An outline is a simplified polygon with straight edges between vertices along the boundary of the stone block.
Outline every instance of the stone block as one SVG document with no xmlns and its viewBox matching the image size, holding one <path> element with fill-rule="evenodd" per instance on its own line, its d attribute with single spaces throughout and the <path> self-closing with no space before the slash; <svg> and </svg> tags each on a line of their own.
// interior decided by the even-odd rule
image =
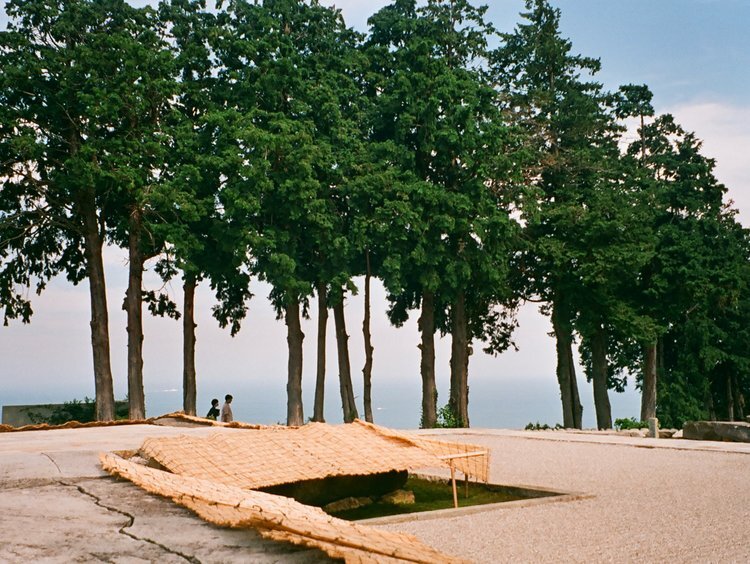
<svg viewBox="0 0 750 564">
<path fill-rule="evenodd" d="M 336 513 L 348 510 L 355 509 L 369 505 L 373 503 L 372 499 L 368 497 L 350 497 L 332 502 L 324 506 L 322 509 L 328 513 Z"/>
<path fill-rule="evenodd" d="M 686 422 L 683 427 L 683 439 L 737 442 L 750 442 L 750 423 L 742 422 L 700 421 L 695 421 L 691 422 Z"/>
<path fill-rule="evenodd" d="M 400 489 L 389 493 L 381 497 L 381 502 L 397 505 L 411 505 L 415 503 L 415 497 L 414 492 Z"/>
</svg>

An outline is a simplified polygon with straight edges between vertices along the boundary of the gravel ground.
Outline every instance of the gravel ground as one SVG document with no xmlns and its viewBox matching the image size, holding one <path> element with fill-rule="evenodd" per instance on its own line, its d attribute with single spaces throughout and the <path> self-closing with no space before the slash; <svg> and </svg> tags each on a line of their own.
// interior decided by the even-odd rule
<svg viewBox="0 0 750 564">
<path fill-rule="evenodd" d="M 480 513 L 383 525 L 386 529 L 410 532 L 437 549 L 481 563 L 512 562 L 739 562 L 750 562 L 750 444 L 625 437 L 600 433 L 534 432 L 471 429 L 422 431 L 427 435 L 484 445 L 492 450 L 491 482 L 500 484 L 529 486 L 586 495 L 583 499 L 524 504 L 514 503 Z M 210 562 L 316 562 L 329 560 L 321 553 L 265 541 L 252 532 L 222 529 L 202 522 L 188 511 L 103 474 L 98 462 L 98 452 L 138 447 L 146 436 L 210 433 L 212 429 L 188 429 L 137 425 L 121 427 L 0 434 L 0 562 L 177 561 Z"/>
<path fill-rule="evenodd" d="M 470 442 L 490 447 L 492 454 L 491 483 L 520 484 L 593 495 L 588 499 L 503 508 L 462 517 L 386 525 L 387 529 L 407 531 L 441 550 L 479 562 L 750 562 L 750 445 L 677 440 L 629 439 L 594 434 L 476 431 L 440 434 L 441 438 Z"/>
</svg>

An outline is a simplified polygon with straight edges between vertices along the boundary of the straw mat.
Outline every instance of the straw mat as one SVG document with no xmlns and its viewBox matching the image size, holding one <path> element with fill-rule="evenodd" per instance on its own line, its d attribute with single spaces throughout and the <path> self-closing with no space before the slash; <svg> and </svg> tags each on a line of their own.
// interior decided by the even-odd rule
<svg viewBox="0 0 750 564">
<path fill-rule="evenodd" d="M 292 499 L 256 491 L 251 491 L 192 477 L 178 475 L 131 462 L 113 454 L 101 454 L 100 458 L 103 468 L 112 474 L 126 478 L 151 493 L 165 496 L 197 513 L 201 518 L 218 525 L 240 528 L 252 527 L 268 538 L 321 549 L 334 558 L 341 558 L 350 563 L 398 562 L 455 563 L 463 561 L 444 554 L 406 534 L 380 530 L 329 516 L 320 509 L 300 504 Z"/>
<path fill-rule="evenodd" d="M 247 423 L 237 421 L 226 423 L 185 414 L 183 410 L 141 420 L 121 419 L 110 421 L 93 421 L 89 422 L 69 421 L 65 423 L 56 425 L 45 423 L 27 425 L 19 427 L 4 424 L 0 424 L 0 433 L 7 432 L 48 430 L 105 427 L 128 425 L 156 425 L 163 424 L 169 420 L 175 420 L 200 426 L 210 426 L 247 429 L 258 429 L 264 427 L 263 425 Z"/>
<path fill-rule="evenodd" d="M 406 441 L 436 456 L 441 458 L 441 466 L 447 466 L 445 458 L 450 456 L 453 460 L 453 466 L 468 476 L 472 477 L 479 481 L 486 483 L 489 478 L 490 454 L 487 448 L 479 445 L 438 440 L 424 437 L 414 434 L 401 433 L 385 427 L 381 427 L 357 420 L 356 423 L 370 427 L 379 434 L 398 440 Z M 481 453 L 481 456 L 461 457 L 469 453 Z"/>
<path fill-rule="evenodd" d="M 207 437 L 183 436 L 146 439 L 140 449 L 141 457 L 152 460 L 173 473 L 246 489 L 257 489 L 277 485 L 336 476 L 373 474 L 398 470 L 445 467 L 447 463 L 437 456 L 444 454 L 459 454 L 481 448 L 471 445 L 433 441 L 411 437 L 367 423 L 358 421 L 347 425 L 332 425 L 321 423 L 311 423 L 302 427 L 268 427 L 236 433 L 217 433 Z M 465 459 L 465 470 L 457 462 L 456 467 L 483 481 L 487 480 L 488 457 L 484 455 L 483 460 Z"/>
<path fill-rule="evenodd" d="M 69 421 L 65 423 L 57 425 L 53 425 L 45 423 L 37 424 L 31 424 L 20 427 L 15 427 L 4 424 L 0 425 L 0 432 L 14 432 L 37 431 L 67 429 L 87 428 L 98 427 L 107 427 L 129 425 L 135 425 L 152 424 L 153 419 L 147 419 L 143 420 L 127 420 L 105 421 L 96 421 L 83 423 L 76 421 Z"/>
<path fill-rule="evenodd" d="M 178 411 L 152 418 L 148 420 L 154 424 L 162 424 L 169 425 L 174 421 L 194 424 L 197 426 L 209 426 L 248 429 L 259 429 L 265 427 L 264 425 L 241 422 L 242 421 L 235 421 L 228 423 L 187 414 L 183 411 Z"/>
</svg>

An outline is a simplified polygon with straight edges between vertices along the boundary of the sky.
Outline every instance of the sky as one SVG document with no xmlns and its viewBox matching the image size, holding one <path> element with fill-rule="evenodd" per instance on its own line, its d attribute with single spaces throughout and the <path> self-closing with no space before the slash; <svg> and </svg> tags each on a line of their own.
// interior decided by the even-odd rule
<svg viewBox="0 0 750 564">
<path fill-rule="evenodd" d="M 745 28 L 750 20 L 750 2 L 742 0 L 554 0 L 550 3 L 562 10 L 561 31 L 572 41 L 574 52 L 600 58 L 603 66 L 597 78 L 612 91 L 622 84 L 646 84 L 653 90 L 656 113 L 672 113 L 680 124 L 704 141 L 703 153 L 717 160 L 716 175 L 726 186 L 743 225 L 750 227 L 750 35 Z M 94 395 L 90 346 L 88 288 L 85 282 L 77 287 L 55 279 L 42 296 L 33 298 L 34 314 L 31 325 L 14 324 L 0 328 L 0 405 L 65 401 Z M 242 332 L 233 339 L 209 316 L 213 298 L 204 284 L 197 296 L 198 411 L 208 411 L 211 398 L 233 393 L 236 417 L 267 424 L 285 420 L 286 336 L 284 321 L 277 320 L 267 300 L 268 287 L 257 283 Z M 555 352 L 549 321 L 530 303 L 521 310 L 515 340 L 519 348 L 495 357 L 484 354 L 477 344 L 470 363 L 469 415 L 473 427 L 522 427 L 528 422 L 561 423 L 559 392 L 555 376 Z M 375 283 L 373 301 L 373 400 L 376 422 L 402 428 L 418 426 L 420 393 L 418 337 L 415 314 L 402 329 L 390 327 L 385 316 L 384 291 Z M 144 377 L 148 416 L 181 408 L 181 323 L 145 316 Z M 109 248 L 105 253 L 112 362 L 117 398 L 126 394 L 126 317 L 120 307 L 127 283 L 127 263 L 124 251 Z M 361 411 L 361 369 L 364 359 L 361 331 L 363 299 L 356 295 L 347 302 L 346 311 L 358 407 Z M 305 337 L 303 384 L 305 418 L 311 414 L 315 371 L 315 307 L 304 327 Z M 381 0 L 321 0 L 340 9 L 349 25 L 365 32 L 367 17 L 388 2 Z M 326 417 L 331 422 L 341 421 L 332 321 L 327 346 L 328 363 Z M 512 31 L 524 6 L 520 0 L 491 0 L 487 16 L 501 32 Z M 438 404 L 445 404 L 448 396 L 450 340 L 441 338 L 437 348 Z M 614 417 L 639 417 L 639 394 L 631 387 L 623 394 L 611 393 Z M 595 426 L 592 392 L 579 367 L 579 384 L 584 410 L 584 426 Z M 162 284 L 148 272 L 144 283 L 147 289 L 158 289 Z M 175 301 L 182 299 L 179 284 L 167 287 Z M 7 21 L 4 11 L 0 11 L 0 30 Z M 148 2 L 132 0 L 137 6 Z"/>
</svg>

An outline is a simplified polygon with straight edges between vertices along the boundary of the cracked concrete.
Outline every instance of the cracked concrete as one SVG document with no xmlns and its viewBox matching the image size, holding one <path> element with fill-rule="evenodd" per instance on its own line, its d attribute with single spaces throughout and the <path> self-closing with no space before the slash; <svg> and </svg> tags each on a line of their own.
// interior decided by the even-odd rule
<svg viewBox="0 0 750 564">
<path fill-rule="evenodd" d="M 0 513 L 3 517 L 0 529 L 0 562 L 118 562 L 208 563 L 237 561 L 256 562 L 323 562 L 329 560 L 321 553 L 267 541 L 251 530 L 233 530 L 216 527 L 199 519 L 195 515 L 165 499 L 149 495 L 130 483 L 105 477 L 92 479 L 53 481 L 0 489 Z"/>
<path fill-rule="evenodd" d="M 267 541 L 251 530 L 233 530 L 217 527 L 203 521 L 190 512 L 162 498 L 152 496 L 128 482 L 104 477 L 92 479 L 34 482 L 30 486 L 18 483 L 7 488 L 0 486 L 0 514 L 3 522 L 0 528 L 0 562 L 118 562 L 208 563 L 238 561 L 271 563 L 280 561 L 304 563 L 329 561 L 322 553 Z"/>
<path fill-rule="evenodd" d="M 80 484 L 69 484 L 61 482 L 64 485 L 68 485 L 76 487 L 80 493 L 91 497 L 96 505 L 112 512 L 117 513 L 127 518 L 127 523 L 120 528 L 118 532 L 131 538 L 134 540 L 148 542 L 155 545 L 170 554 L 180 557 L 186 561 L 195 564 L 200 564 L 200 560 L 194 556 L 188 555 L 173 549 L 157 541 L 150 538 L 137 536 L 128 530 L 135 524 L 135 516 L 117 507 L 110 506 L 103 503 L 100 497 L 86 490 L 84 486 Z"/>
<path fill-rule="evenodd" d="M 322 552 L 264 540 L 252 529 L 231 530 L 206 523 L 189 511 L 164 498 L 152 496 L 129 482 L 112 478 L 101 470 L 98 461 L 99 451 L 137 448 L 146 436 L 192 433 L 202 434 L 206 430 L 176 429 L 139 426 L 124 428 L 109 428 L 11 433 L 0 434 L 0 563 L 107 562 L 125 564 L 144 562 L 208 564 L 226 562 L 290 563 L 303 564 L 331 561 Z"/>
</svg>

